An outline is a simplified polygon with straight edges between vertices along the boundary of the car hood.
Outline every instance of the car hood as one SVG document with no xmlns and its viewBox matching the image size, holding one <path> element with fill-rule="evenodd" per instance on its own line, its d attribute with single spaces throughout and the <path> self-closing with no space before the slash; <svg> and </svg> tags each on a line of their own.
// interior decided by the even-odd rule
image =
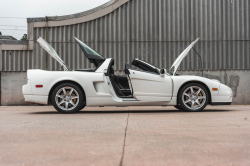
<svg viewBox="0 0 250 166">
<path fill-rule="evenodd" d="M 64 71 L 68 71 L 70 70 L 66 65 L 62 59 L 61 59 L 57 53 L 49 43 L 41 37 L 39 37 L 37 41 L 43 49 L 49 53 L 56 61 L 60 63 L 61 66 L 63 67 Z"/>
<path fill-rule="evenodd" d="M 194 45 L 198 42 L 199 38 L 198 38 L 190 44 L 177 58 L 174 62 L 169 70 L 169 71 L 173 69 L 174 69 L 173 75 L 175 75 L 176 72 L 183 59 L 185 58 Z"/>
</svg>

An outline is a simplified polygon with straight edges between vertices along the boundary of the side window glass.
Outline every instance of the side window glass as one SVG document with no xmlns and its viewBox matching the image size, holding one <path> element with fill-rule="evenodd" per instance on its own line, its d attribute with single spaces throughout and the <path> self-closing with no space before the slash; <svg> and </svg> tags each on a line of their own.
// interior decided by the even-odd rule
<svg viewBox="0 0 250 166">
<path fill-rule="evenodd" d="M 140 71 L 149 72 L 149 73 L 160 74 L 156 72 L 155 69 L 154 69 L 150 67 L 145 64 L 136 62 L 133 62 L 132 65 L 132 69 Z"/>
</svg>

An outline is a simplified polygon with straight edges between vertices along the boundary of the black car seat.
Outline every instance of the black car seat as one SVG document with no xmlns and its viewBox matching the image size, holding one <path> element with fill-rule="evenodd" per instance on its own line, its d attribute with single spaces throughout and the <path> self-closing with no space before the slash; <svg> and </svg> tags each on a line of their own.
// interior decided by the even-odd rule
<svg viewBox="0 0 250 166">
<path fill-rule="evenodd" d="M 119 82 L 119 80 L 117 76 L 115 75 L 114 74 L 115 81 L 117 85 L 118 85 L 120 89 L 125 89 Z"/>
<path fill-rule="evenodd" d="M 128 69 L 130 69 L 130 65 L 127 63 L 125 63 L 125 67 L 124 71 L 127 76 L 128 82 L 132 96 L 133 96 L 133 89 L 131 80 L 129 75 L 130 73 Z"/>
<path fill-rule="evenodd" d="M 115 82 L 120 89 L 121 91 L 125 96 L 132 95 L 130 88 L 124 88 L 120 83 L 119 77 L 115 75 L 114 74 Z"/>
<path fill-rule="evenodd" d="M 113 87 L 117 95 L 118 96 L 122 98 L 130 98 L 134 97 L 131 95 L 125 96 L 124 94 L 119 87 L 115 80 L 114 70 L 111 66 L 110 70 L 110 74 L 109 77 L 110 75 L 110 80 Z"/>
</svg>

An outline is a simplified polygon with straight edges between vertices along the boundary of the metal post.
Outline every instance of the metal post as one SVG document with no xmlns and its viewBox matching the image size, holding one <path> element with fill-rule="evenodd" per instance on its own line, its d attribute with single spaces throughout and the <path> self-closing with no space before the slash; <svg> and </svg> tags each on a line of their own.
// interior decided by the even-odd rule
<svg viewBox="0 0 250 166">
<path fill-rule="evenodd" d="M 202 70 L 202 78 L 203 76 L 203 68 L 202 59 L 200 55 L 194 48 L 195 47 L 192 47 L 196 54 L 199 56 Z"/>
<path fill-rule="evenodd" d="M 45 39 L 48 43 L 48 35 L 47 31 L 48 23 L 48 18 L 49 17 L 45 16 L 46 26 Z M 46 51 L 45 56 L 45 62 L 46 64 L 45 69 L 48 70 L 48 54 Z"/>
</svg>

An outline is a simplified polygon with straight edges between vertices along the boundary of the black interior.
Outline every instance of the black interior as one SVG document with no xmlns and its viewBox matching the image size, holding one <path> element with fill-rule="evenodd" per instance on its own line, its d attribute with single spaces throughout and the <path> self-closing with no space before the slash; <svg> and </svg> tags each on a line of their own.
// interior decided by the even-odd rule
<svg viewBox="0 0 250 166">
<path fill-rule="evenodd" d="M 109 76 L 111 83 L 117 96 L 121 98 L 133 98 L 133 87 L 131 83 L 130 74 L 129 70 L 127 70 L 132 68 L 130 66 L 127 62 L 125 65 L 125 74 L 128 76 L 122 76 L 116 75 L 115 76 L 113 67 L 114 63 L 114 60 L 112 59 L 110 63 L 106 74 L 104 75 Z M 145 72 L 147 72 L 155 74 L 160 74 L 157 68 L 138 59 L 134 59 L 132 63 L 132 65 L 133 65 L 139 68 Z M 131 90 L 129 86 L 129 82 L 130 82 L 131 88 Z"/>
<path fill-rule="evenodd" d="M 87 72 L 95 72 L 96 70 L 96 68 L 93 68 L 89 69 L 79 69 L 73 71 Z"/>
<path fill-rule="evenodd" d="M 110 79 L 112 85 L 115 91 L 117 96 L 121 98 L 133 98 L 132 93 L 131 95 L 131 91 L 129 87 L 128 80 L 126 76 L 122 76 L 116 75 L 114 73 L 113 64 L 114 66 L 114 62 L 113 60 L 110 64 L 108 71 L 108 75 Z"/>
</svg>

